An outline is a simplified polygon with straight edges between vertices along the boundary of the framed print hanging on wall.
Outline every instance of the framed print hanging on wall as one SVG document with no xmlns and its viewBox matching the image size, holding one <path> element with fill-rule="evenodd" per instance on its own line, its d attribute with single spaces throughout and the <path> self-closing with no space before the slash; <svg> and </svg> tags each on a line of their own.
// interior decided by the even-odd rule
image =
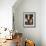
<svg viewBox="0 0 46 46">
<path fill-rule="evenodd" d="M 30 28 L 36 27 L 36 13 L 34 12 L 24 12 L 23 15 L 23 23 L 24 27 L 32 27 Z"/>
</svg>

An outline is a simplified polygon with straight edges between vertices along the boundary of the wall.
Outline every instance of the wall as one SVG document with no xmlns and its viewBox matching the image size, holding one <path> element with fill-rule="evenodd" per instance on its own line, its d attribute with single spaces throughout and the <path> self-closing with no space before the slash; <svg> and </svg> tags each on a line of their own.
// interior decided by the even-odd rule
<svg viewBox="0 0 46 46">
<path fill-rule="evenodd" d="M 12 8 L 13 4 L 17 1 L 15 0 L 0 0 L 0 27 L 6 27 L 10 29 L 12 29 Z"/>
<path fill-rule="evenodd" d="M 41 23 L 40 21 L 41 25 L 41 36 L 42 40 L 41 38 L 42 42 L 42 46 L 46 46 L 46 0 L 42 0 L 41 3 Z"/>
<path fill-rule="evenodd" d="M 3 29 L 5 27 L 8 28 L 10 30 L 12 29 L 12 22 L 14 22 L 12 21 L 12 16 L 13 14 L 12 14 L 12 6 L 14 5 L 15 2 L 16 2 L 16 0 L 0 0 L 0 32 L 1 34 L 0 34 L 0 38 L 5 38 L 5 36 L 10 35 L 9 31 L 6 32 L 5 31 L 3 31 L 4 29 Z M 1 29 L 1 27 L 4 27 Z M 2 31 L 3 31 L 3 32 Z M 2 32 L 2 33 L 1 32 Z M 9 38 L 9 37 L 8 38 Z"/>
<path fill-rule="evenodd" d="M 33 40 L 35 42 L 36 46 L 41 46 L 41 36 L 40 23 L 41 10 L 41 1 L 39 0 L 23 0 L 16 8 L 16 5 L 14 5 L 13 10 L 15 22 L 14 21 L 15 25 L 15 28 L 19 31 L 17 32 L 22 32 L 23 33 L 23 37 L 29 39 Z M 23 23 L 23 12 L 36 12 L 36 27 L 34 28 L 24 28 Z"/>
</svg>

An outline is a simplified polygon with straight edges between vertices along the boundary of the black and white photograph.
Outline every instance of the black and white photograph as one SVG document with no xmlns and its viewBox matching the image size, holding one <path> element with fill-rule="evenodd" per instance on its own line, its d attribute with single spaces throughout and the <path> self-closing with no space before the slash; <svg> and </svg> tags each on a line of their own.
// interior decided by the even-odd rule
<svg viewBox="0 0 46 46">
<path fill-rule="evenodd" d="M 24 12 L 24 20 L 23 18 L 24 22 L 24 27 L 35 27 L 36 25 L 36 19 L 35 21 L 36 17 L 35 19 L 36 15 L 36 13 L 34 12 Z"/>
</svg>

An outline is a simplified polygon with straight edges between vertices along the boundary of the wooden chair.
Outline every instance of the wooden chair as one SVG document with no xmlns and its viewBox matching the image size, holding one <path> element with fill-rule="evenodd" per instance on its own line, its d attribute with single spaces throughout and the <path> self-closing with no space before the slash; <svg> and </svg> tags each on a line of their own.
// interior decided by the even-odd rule
<svg viewBox="0 0 46 46">
<path fill-rule="evenodd" d="M 15 33 L 15 37 L 16 41 L 15 39 L 16 43 L 16 46 L 21 46 L 22 42 L 22 33 Z"/>
<path fill-rule="evenodd" d="M 31 40 L 26 40 L 25 42 L 25 46 L 35 46 L 35 43 Z"/>
</svg>

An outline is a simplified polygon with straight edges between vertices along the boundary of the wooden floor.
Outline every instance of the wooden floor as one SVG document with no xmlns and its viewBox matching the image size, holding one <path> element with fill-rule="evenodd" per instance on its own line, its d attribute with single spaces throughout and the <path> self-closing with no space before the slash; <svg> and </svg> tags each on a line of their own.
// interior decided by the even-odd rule
<svg viewBox="0 0 46 46">
<path fill-rule="evenodd" d="M 16 46 L 15 41 L 15 39 L 11 40 L 6 40 L 6 42 L 2 43 L 0 46 Z"/>
</svg>

